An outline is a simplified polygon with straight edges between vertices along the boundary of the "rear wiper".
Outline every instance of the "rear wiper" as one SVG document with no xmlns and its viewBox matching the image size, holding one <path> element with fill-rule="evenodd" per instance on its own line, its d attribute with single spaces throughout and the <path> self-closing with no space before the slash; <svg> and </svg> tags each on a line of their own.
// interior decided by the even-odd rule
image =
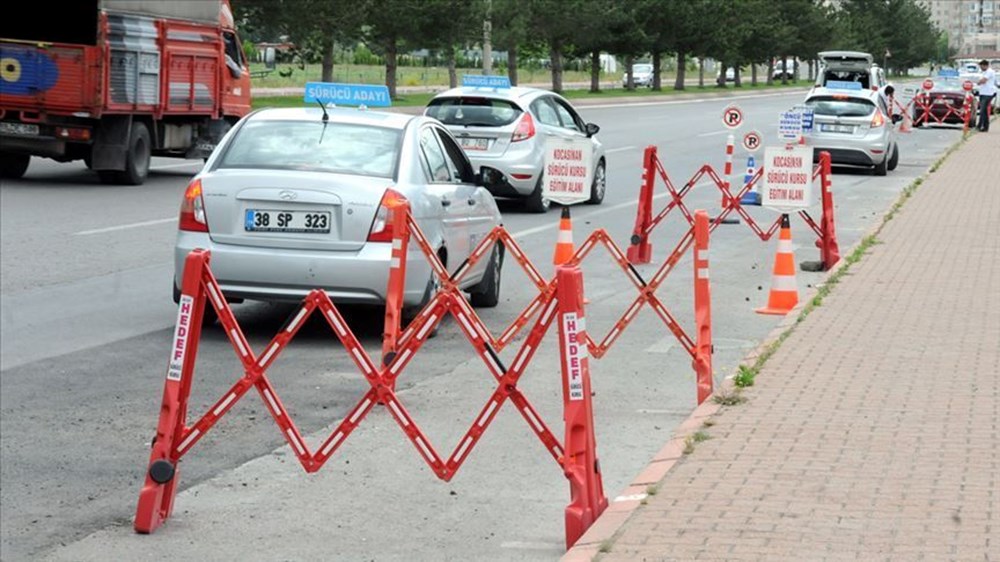
<svg viewBox="0 0 1000 562">
<path fill-rule="evenodd" d="M 464 123 L 462 124 L 466 127 L 474 126 L 481 127 L 490 127 L 495 126 L 495 125 L 491 123 L 471 122 L 472 123 Z"/>
</svg>

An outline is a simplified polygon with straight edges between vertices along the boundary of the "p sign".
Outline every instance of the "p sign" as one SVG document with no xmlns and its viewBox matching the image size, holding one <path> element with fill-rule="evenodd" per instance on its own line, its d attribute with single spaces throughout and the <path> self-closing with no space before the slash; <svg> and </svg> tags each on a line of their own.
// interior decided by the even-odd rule
<svg viewBox="0 0 1000 562">
<path fill-rule="evenodd" d="M 922 83 L 922 88 L 929 91 L 929 90 L 933 89 L 934 85 L 934 84 L 933 80 L 929 79 L 925 79 Z"/>
<path fill-rule="evenodd" d="M 745 150 L 752 153 L 756 152 L 760 148 L 762 141 L 760 133 L 756 131 L 751 131 L 743 136 L 742 144 Z"/>
<path fill-rule="evenodd" d="M 744 118 L 742 110 L 737 105 L 731 105 L 726 107 L 723 113 L 723 122 L 724 126 L 730 129 L 737 129 L 742 125 Z"/>
<path fill-rule="evenodd" d="M 583 202 L 591 197 L 592 169 L 593 156 L 591 143 L 566 139 L 549 138 L 546 143 L 544 169 L 543 197 L 551 201 L 564 205 L 570 205 Z"/>
<path fill-rule="evenodd" d="M 813 148 L 804 146 L 792 147 L 767 147 L 765 151 L 764 174 L 764 185 L 762 191 L 762 206 L 784 213 L 805 209 L 813 204 L 812 176 Z"/>
</svg>

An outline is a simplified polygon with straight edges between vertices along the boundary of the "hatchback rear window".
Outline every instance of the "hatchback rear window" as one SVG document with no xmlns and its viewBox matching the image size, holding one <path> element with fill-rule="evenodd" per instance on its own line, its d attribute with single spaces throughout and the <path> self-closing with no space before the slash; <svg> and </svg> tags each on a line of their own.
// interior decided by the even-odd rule
<svg viewBox="0 0 1000 562">
<path fill-rule="evenodd" d="M 456 97 L 454 98 L 439 98 L 431 101 L 425 112 L 426 115 L 437 119 L 446 125 L 454 125 L 488 127 L 501 127 L 513 123 L 523 111 L 511 102 L 505 100 L 480 97 Z"/>
<path fill-rule="evenodd" d="M 242 126 L 224 153 L 218 168 L 247 168 L 315 171 L 390 178 L 394 175 L 401 143 L 401 131 L 377 126 L 339 123 L 317 121 L 279 121 L 265 120 L 248 122 Z"/>
<path fill-rule="evenodd" d="M 869 100 L 854 98 L 842 98 L 835 96 L 817 96 L 806 100 L 805 105 L 811 107 L 816 115 L 822 115 L 842 117 L 862 117 L 870 115 L 875 110 L 875 105 Z"/>
</svg>

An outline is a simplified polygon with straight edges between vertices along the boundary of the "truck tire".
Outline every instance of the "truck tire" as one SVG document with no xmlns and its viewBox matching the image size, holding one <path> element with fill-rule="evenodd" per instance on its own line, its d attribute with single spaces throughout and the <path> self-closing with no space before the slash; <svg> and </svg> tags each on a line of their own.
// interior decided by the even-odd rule
<svg viewBox="0 0 1000 562">
<path fill-rule="evenodd" d="M 22 177 L 28 168 L 30 161 L 30 155 L 25 154 L 5 153 L 0 153 L 0 178 L 16 179 Z"/>
<path fill-rule="evenodd" d="M 103 183 L 109 183 L 127 185 L 141 185 L 148 175 L 151 155 L 151 139 L 148 129 L 145 124 L 139 121 L 132 121 L 128 142 L 125 167 L 123 171 L 111 170 L 98 170 L 98 175 Z"/>
</svg>

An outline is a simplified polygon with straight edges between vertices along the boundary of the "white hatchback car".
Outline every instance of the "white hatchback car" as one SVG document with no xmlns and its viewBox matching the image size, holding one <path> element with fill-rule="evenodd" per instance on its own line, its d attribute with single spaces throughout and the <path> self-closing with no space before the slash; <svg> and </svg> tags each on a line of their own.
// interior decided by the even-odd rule
<svg viewBox="0 0 1000 562">
<path fill-rule="evenodd" d="M 897 166 L 899 159 L 899 148 L 895 136 L 894 122 L 903 118 L 900 114 L 891 117 L 883 96 L 876 92 L 864 89 L 849 90 L 826 88 L 814 88 L 805 99 L 805 106 L 812 108 L 814 115 L 813 131 L 804 135 L 806 144 L 815 148 L 813 157 L 818 158 L 820 151 L 829 151 L 833 164 L 872 168 L 874 175 L 883 176 Z"/>
<path fill-rule="evenodd" d="M 490 88 L 460 87 L 440 93 L 430 101 L 425 114 L 440 121 L 455 135 L 476 170 L 481 170 L 485 185 L 494 196 L 523 199 L 529 212 L 545 213 L 551 204 L 542 194 L 546 139 L 553 138 L 588 142 L 591 148 L 594 169 L 589 204 L 600 204 L 604 199 L 606 188 L 606 165 L 604 148 L 597 138 L 598 126 L 584 121 L 566 99 L 552 91 L 518 87 L 494 89 Z"/>
<path fill-rule="evenodd" d="M 297 301 L 316 288 L 324 289 L 334 302 L 379 305 L 385 301 L 392 243 L 392 199 L 404 197 L 430 244 L 452 273 L 460 267 L 476 246 L 501 220 L 494 198 L 481 185 L 469 161 L 451 134 L 435 120 L 424 117 L 348 109 L 262 109 L 243 118 L 226 136 L 187 189 L 182 202 L 175 252 L 174 292 L 177 298 L 187 254 L 196 247 L 211 250 L 211 267 L 227 300 Z M 465 277 L 461 287 L 470 293 L 473 305 L 491 307 L 498 303 L 504 249 L 498 245 L 488 259 L 481 260 Z M 404 304 L 412 310 L 428 300 L 437 286 L 428 264 L 415 243 L 408 254 Z"/>
</svg>

